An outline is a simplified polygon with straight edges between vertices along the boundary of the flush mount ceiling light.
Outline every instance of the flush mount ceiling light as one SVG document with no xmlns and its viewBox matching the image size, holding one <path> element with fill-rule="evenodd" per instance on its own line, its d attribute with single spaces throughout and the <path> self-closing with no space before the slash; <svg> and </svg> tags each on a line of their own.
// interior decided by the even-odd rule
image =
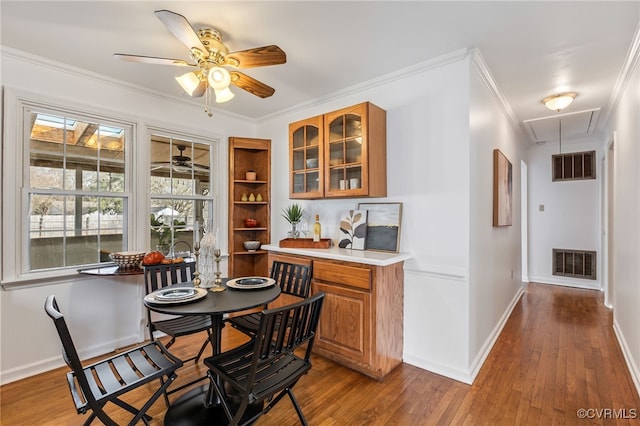
<svg viewBox="0 0 640 426">
<path fill-rule="evenodd" d="M 554 110 L 558 112 L 567 107 L 571 104 L 577 95 L 577 93 L 569 92 L 548 96 L 541 101 L 545 106 L 551 110 Z"/>
</svg>

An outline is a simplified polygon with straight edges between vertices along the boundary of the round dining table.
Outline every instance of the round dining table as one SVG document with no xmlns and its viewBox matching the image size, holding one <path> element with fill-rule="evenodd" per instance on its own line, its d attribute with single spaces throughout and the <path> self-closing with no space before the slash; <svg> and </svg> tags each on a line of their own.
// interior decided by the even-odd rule
<svg viewBox="0 0 640 426">
<path fill-rule="evenodd" d="M 211 316 L 213 331 L 210 335 L 213 355 L 221 353 L 221 336 L 224 323 L 223 318 L 224 314 L 237 312 L 262 306 L 274 300 L 280 295 L 281 288 L 277 285 L 259 289 L 243 290 L 226 287 L 229 278 L 223 278 L 223 285 L 227 290 L 218 292 L 208 291 L 206 296 L 193 302 L 173 304 L 163 304 L 150 302 L 149 298 L 145 298 L 144 305 L 152 311 L 164 314 L 177 315 L 201 315 L 205 314 Z M 165 426 L 227 424 L 227 418 L 220 404 L 207 405 L 206 400 L 208 385 L 203 385 L 190 390 L 173 401 L 167 411 L 164 420 Z M 192 281 L 175 285 L 188 286 L 193 286 Z"/>
</svg>

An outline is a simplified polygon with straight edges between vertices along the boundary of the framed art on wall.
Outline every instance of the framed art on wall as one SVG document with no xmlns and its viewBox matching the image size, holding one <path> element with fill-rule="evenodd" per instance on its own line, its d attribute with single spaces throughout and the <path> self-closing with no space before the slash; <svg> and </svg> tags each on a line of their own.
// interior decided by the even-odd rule
<svg viewBox="0 0 640 426">
<path fill-rule="evenodd" d="M 371 250 L 398 252 L 399 248 L 400 231 L 402 211 L 402 203 L 358 203 L 358 210 L 364 210 L 368 211 L 367 224 L 366 249 Z"/>
<path fill-rule="evenodd" d="M 338 247 L 343 248 L 347 248 L 363 250 L 365 249 L 365 242 L 367 230 L 367 211 L 357 210 L 349 210 L 342 215 L 340 220 L 339 239 Z"/>
<path fill-rule="evenodd" d="M 512 226 L 512 194 L 513 186 L 512 165 L 503 153 L 498 149 L 494 149 L 493 154 L 494 159 L 493 190 L 493 227 Z"/>
</svg>

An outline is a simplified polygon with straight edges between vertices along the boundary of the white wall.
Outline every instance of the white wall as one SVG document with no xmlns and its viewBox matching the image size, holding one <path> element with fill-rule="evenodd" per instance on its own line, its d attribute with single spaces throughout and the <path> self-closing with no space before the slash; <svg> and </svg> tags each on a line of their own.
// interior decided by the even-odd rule
<svg viewBox="0 0 640 426">
<path fill-rule="evenodd" d="M 591 139 L 562 142 L 562 153 L 589 151 L 596 150 L 596 179 L 552 182 L 551 156 L 560 152 L 558 142 L 531 146 L 528 153 L 529 191 L 529 281 L 597 289 L 601 288 L 601 267 L 596 270 L 596 280 L 572 278 L 552 275 L 552 248 L 596 251 L 599 265 L 601 256 L 600 245 L 600 182 L 603 172 L 600 168 L 599 142 Z M 539 210 L 540 205 L 544 205 L 544 211 Z"/>
<path fill-rule="evenodd" d="M 0 291 L 0 382 L 5 383 L 62 365 L 59 342 L 51 321 L 44 312 L 44 300 L 50 294 L 56 294 L 63 312 L 68 317 L 80 354 L 85 357 L 101 354 L 122 346 L 141 340 L 142 296 L 142 280 L 115 278 L 96 279 L 78 275 L 50 281 L 52 284 Z M 12 92 L 23 92 L 63 106 L 83 107 L 90 111 L 137 122 L 141 128 L 150 125 L 220 140 L 221 177 L 226 183 L 227 136 L 255 136 L 255 124 L 234 116 L 219 113 L 210 119 L 199 106 L 153 94 L 65 66 L 34 58 L 16 51 L 3 49 L 1 59 L 2 88 L 10 87 Z M 15 204 L 7 201 L 8 194 L 4 190 L 2 206 L 4 218 L 15 213 Z M 226 226 L 226 184 L 219 196 L 222 201 L 221 229 Z M 8 133 L 15 133 L 15 129 L 3 128 L 3 154 L 7 144 L 14 142 L 6 139 Z M 141 237 L 135 244 L 143 244 Z M 148 217 L 140 214 L 143 221 Z M 4 270 L 3 281 L 7 278 Z"/>
<path fill-rule="evenodd" d="M 614 145 L 614 184 L 613 275 L 613 291 L 614 327 L 638 391 L 640 393 L 640 264 L 640 169 L 640 96 L 640 66 L 637 61 L 613 121 L 612 129 L 616 134 Z M 636 60 L 640 54 L 636 50 Z"/>
<path fill-rule="evenodd" d="M 469 284 L 469 368 L 473 378 L 477 374 L 512 310 L 523 291 L 521 263 L 521 161 L 526 159 L 526 141 L 524 135 L 515 129 L 511 121 L 505 114 L 498 90 L 479 53 L 474 58 L 470 81 L 470 190 L 469 231 L 470 235 Z M 493 149 L 499 149 L 512 164 L 512 226 L 493 227 Z"/>
</svg>

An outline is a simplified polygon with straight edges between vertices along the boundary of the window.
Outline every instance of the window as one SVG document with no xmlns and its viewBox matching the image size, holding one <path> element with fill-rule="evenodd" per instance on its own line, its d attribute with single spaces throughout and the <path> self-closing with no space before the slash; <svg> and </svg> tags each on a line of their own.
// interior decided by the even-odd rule
<svg viewBox="0 0 640 426">
<path fill-rule="evenodd" d="M 127 249 L 127 213 L 129 201 L 128 180 L 126 169 L 126 150 L 133 126 L 96 117 L 84 117 L 80 114 L 26 106 L 22 110 L 24 126 L 22 138 L 28 159 L 28 173 L 25 177 L 24 192 L 27 222 L 25 227 L 26 239 L 26 257 L 23 261 L 23 273 L 88 264 L 100 262 L 100 251 L 119 251 Z"/>
<path fill-rule="evenodd" d="M 151 246 L 167 255 L 172 255 L 192 250 L 194 223 L 206 224 L 213 220 L 214 204 L 214 195 L 210 189 L 212 185 L 211 178 L 217 174 L 212 170 L 213 158 L 212 141 L 198 140 L 180 135 L 170 135 L 153 132 L 150 138 L 150 191 L 151 195 L 150 208 L 150 230 Z"/>
<path fill-rule="evenodd" d="M 591 151 L 587 152 L 582 152 L 552 155 L 553 181 L 575 180 L 594 179 L 596 178 L 595 171 L 595 151 Z"/>
<path fill-rule="evenodd" d="M 151 129 L 143 123 L 135 123 L 81 106 L 67 107 L 56 105 L 49 100 L 38 100 L 36 96 L 6 88 L 3 120 L 1 221 L 2 229 L 1 281 L 4 289 L 15 285 L 46 283 L 57 277 L 75 275 L 78 268 L 107 260 L 105 252 L 133 250 L 149 250 L 160 245 L 160 237 L 178 252 L 192 250 L 193 227 L 196 220 L 202 225 L 219 216 L 215 199 L 219 182 L 215 159 L 219 141 L 163 130 Z M 147 137 L 137 142 L 138 127 L 147 132 Z"/>
</svg>

